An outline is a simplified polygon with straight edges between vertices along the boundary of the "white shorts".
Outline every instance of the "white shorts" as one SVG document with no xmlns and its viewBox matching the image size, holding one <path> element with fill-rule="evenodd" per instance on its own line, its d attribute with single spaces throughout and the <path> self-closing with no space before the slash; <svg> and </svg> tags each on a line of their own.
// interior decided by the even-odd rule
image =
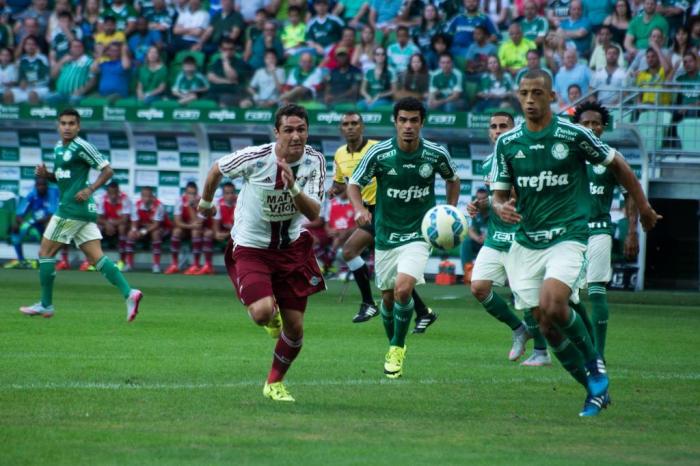
<svg viewBox="0 0 700 466">
<path fill-rule="evenodd" d="M 46 239 L 65 244 L 69 244 L 72 240 L 77 247 L 88 241 L 102 239 L 102 236 L 96 223 L 71 219 L 64 219 L 57 216 L 53 215 L 43 235 Z"/>
<path fill-rule="evenodd" d="M 491 281 L 496 286 L 504 286 L 507 278 L 506 267 L 508 252 L 494 249 L 484 245 L 480 250 L 474 263 L 471 281 Z"/>
<path fill-rule="evenodd" d="M 611 256 L 612 244 L 612 239 L 611 235 L 605 234 L 598 234 L 589 237 L 586 255 L 588 260 L 588 264 L 586 280 L 588 284 L 599 282 L 605 283 L 609 282 L 612 276 Z"/>
<path fill-rule="evenodd" d="M 417 284 L 425 284 L 424 273 L 430 253 L 430 247 L 426 242 L 420 241 L 415 241 L 403 245 L 393 249 L 385 250 L 375 250 L 375 264 L 376 282 L 378 289 L 382 291 L 391 290 L 394 288 L 397 274 L 401 273 L 409 275 L 416 279 Z"/>
<path fill-rule="evenodd" d="M 48 87 L 28 87 L 25 89 L 18 87 L 13 87 L 11 90 L 13 97 L 14 103 L 22 103 L 28 101 L 30 92 L 35 92 L 39 98 L 43 100 L 50 92 Z"/>
<path fill-rule="evenodd" d="M 544 280 L 552 278 L 562 282 L 573 290 L 577 290 L 585 280 L 586 260 L 586 245 L 572 241 L 563 241 L 548 248 L 539 250 L 527 248 L 515 242 L 511 246 L 506 263 L 506 269 L 511 289 L 515 297 L 515 308 L 521 310 L 532 308 L 539 306 L 540 291 Z"/>
</svg>

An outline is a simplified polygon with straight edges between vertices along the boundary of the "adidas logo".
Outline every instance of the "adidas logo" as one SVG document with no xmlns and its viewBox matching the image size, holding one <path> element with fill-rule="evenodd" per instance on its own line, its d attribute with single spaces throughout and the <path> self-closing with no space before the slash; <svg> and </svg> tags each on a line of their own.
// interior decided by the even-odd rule
<svg viewBox="0 0 700 466">
<path fill-rule="evenodd" d="M 525 154 L 521 151 L 523 150 L 519 150 L 517 154 L 516 154 L 514 158 L 519 159 L 526 158 Z"/>
<path fill-rule="evenodd" d="M 387 173 L 387 175 L 391 175 L 396 176 L 398 175 L 395 169 L 393 168 L 391 168 Z"/>
<path fill-rule="evenodd" d="M 272 181 L 271 177 L 267 176 L 269 177 L 266 177 L 263 181 L 263 183 L 271 183 Z"/>
</svg>

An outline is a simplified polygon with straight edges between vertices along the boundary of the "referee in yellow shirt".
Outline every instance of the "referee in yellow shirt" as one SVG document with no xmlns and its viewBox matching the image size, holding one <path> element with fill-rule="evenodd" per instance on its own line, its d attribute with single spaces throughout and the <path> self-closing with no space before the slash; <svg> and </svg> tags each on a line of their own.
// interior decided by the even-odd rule
<svg viewBox="0 0 700 466">
<path fill-rule="evenodd" d="M 341 120 L 340 130 L 346 144 L 337 149 L 334 158 L 335 167 L 333 183 L 328 193 L 329 199 L 346 191 L 347 181 L 362 158 L 371 147 L 378 142 L 364 137 L 364 127 L 361 115 L 353 110 L 344 114 Z M 379 314 L 372 293 L 368 268 L 361 255 L 364 250 L 373 244 L 374 238 L 374 224 L 358 227 L 346 241 L 342 249 L 343 258 L 352 272 L 362 296 L 362 302 L 359 310 L 353 319 L 354 324 L 367 321 Z M 423 333 L 437 319 L 437 315 L 428 308 L 414 289 L 413 294 L 416 316 L 416 323 L 413 333 Z M 374 222 L 374 207 L 376 200 L 377 183 L 374 181 L 362 189 L 362 199 L 370 210 Z"/>
</svg>

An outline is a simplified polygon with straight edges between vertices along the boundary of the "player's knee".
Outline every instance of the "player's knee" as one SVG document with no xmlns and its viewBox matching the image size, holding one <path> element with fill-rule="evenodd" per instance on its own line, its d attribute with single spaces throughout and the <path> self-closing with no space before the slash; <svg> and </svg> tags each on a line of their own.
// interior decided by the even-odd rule
<svg viewBox="0 0 700 466">
<path fill-rule="evenodd" d="M 409 284 L 397 283 L 394 289 L 394 300 L 400 303 L 405 304 L 410 301 L 413 290 L 413 286 Z"/>
<path fill-rule="evenodd" d="M 485 300 L 488 296 L 491 291 L 491 287 L 489 282 L 485 281 L 471 281 L 471 292 L 476 299 L 481 302 Z"/>
<path fill-rule="evenodd" d="M 257 301 L 248 306 L 248 313 L 257 325 L 265 325 L 269 323 L 272 318 L 275 311 L 276 307 L 272 299 L 266 299 L 264 298 Z"/>
<path fill-rule="evenodd" d="M 172 231 L 172 237 L 177 239 L 181 237 L 182 233 L 182 230 L 179 228 L 174 228 Z"/>
</svg>

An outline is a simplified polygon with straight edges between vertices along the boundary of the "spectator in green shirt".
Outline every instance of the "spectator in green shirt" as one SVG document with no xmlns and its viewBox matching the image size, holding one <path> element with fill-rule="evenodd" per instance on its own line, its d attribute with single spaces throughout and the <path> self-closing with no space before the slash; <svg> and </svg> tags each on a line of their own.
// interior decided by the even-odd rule
<svg viewBox="0 0 700 466">
<path fill-rule="evenodd" d="M 452 57 L 449 53 L 442 53 L 439 59 L 439 69 L 431 74 L 428 103 L 428 107 L 432 110 L 436 110 L 446 112 L 455 112 L 463 109 L 462 93 L 463 87 L 463 74 L 458 70 L 454 69 Z"/>
<path fill-rule="evenodd" d="M 52 104 L 65 103 L 72 105 L 77 105 L 84 96 L 89 93 L 96 83 L 96 77 L 91 70 L 93 59 L 85 54 L 85 49 L 83 43 L 77 39 L 73 39 L 70 44 L 69 53 L 53 64 L 51 68 L 51 75 L 52 79 L 56 79 L 56 86 L 55 93 L 46 99 Z"/>
<path fill-rule="evenodd" d="M 681 93 L 678 98 L 680 104 L 684 106 L 690 106 L 697 107 L 697 109 L 682 109 L 677 111 L 678 118 L 674 118 L 675 122 L 685 117 L 698 118 L 700 115 L 700 75 L 698 72 L 698 56 L 692 51 L 687 51 L 683 56 L 683 63 L 686 73 L 676 78 L 676 82 L 681 83 L 684 85 L 681 89 Z"/>
<path fill-rule="evenodd" d="M 356 29 L 360 27 L 368 14 L 370 9 L 369 0 L 339 0 L 332 12 L 335 15 L 342 19 L 351 27 Z"/>
<path fill-rule="evenodd" d="M 625 37 L 624 46 L 627 52 L 631 55 L 629 61 L 636 56 L 639 51 L 648 47 L 648 41 L 652 30 L 657 27 L 661 29 L 665 37 L 669 37 L 669 26 L 667 20 L 657 12 L 657 5 L 656 0 L 644 0 L 644 6 L 643 13 L 633 18 L 629 26 L 627 33 Z"/>
<path fill-rule="evenodd" d="M 527 0 L 524 5 L 524 16 L 520 18 L 519 22 L 521 26 L 524 37 L 534 42 L 539 47 L 543 46 L 545 38 L 549 30 L 549 24 L 546 18 L 537 14 L 537 5 L 531 0 Z"/>
<path fill-rule="evenodd" d="M 205 93 L 209 90 L 209 84 L 205 76 L 197 71 L 196 61 L 193 57 L 189 56 L 183 60 L 182 70 L 178 76 L 171 90 L 173 95 L 177 98 L 179 104 L 186 104 L 195 100 Z"/>
<path fill-rule="evenodd" d="M 375 66 L 366 72 L 362 81 L 360 89 L 360 94 L 363 100 L 358 103 L 358 107 L 362 110 L 372 110 L 380 106 L 391 105 L 391 97 L 396 91 L 397 80 L 394 71 L 389 67 L 386 50 L 382 47 L 377 47 L 374 52 L 374 58 Z"/>
<path fill-rule="evenodd" d="M 221 107 L 237 106 L 244 97 L 247 97 L 246 88 L 247 83 L 250 78 L 252 71 L 248 64 L 238 57 L 235 52 L 235 42 L 230 37 L 224 37 L 221 42 L 219 49 L 220 53 L 218 58 L 209 64 L 207 72 L 207 78 L 210 83 L 209 98 L 216 100 Z"/>
<path fill-rule="evenodd" d="M 151 46 L 147 52 L 145 62 L 139 67 L 137 89 L 137 98 L 147 106 L 158 100 L 162 99 L 167 89 L 168 70 L 166 66 L 162 63 L 159 51 L 156 46 Z"/>
<path fill-rule="evenodd" d="M 217 49 L 223 37 L 228 37 L 238 43 L 242 37 L 245 27 L 245 23 L 241 14 L 234 9 L 234 0 L 220 0 L 221 9 L 214 14 L 208 26 L 200 37 L 198 41 L 192 49 L 195 50 L 201 50 L 208 54 L 213 54 Z"/>
<path fill-rule="evenodd" d="M 503 108 L 512 106 L 512 93 L 514 89 L 513 81 L 510 75 L 503 70 L 497 57 L 491 56 L 488 60 L 487 66 L 488 72 L 483 76 L 479 85 L 477 96 L 479 99 L 475 109 L 476 112 L 482 112 L 489 108 Z"/>
</svg>

